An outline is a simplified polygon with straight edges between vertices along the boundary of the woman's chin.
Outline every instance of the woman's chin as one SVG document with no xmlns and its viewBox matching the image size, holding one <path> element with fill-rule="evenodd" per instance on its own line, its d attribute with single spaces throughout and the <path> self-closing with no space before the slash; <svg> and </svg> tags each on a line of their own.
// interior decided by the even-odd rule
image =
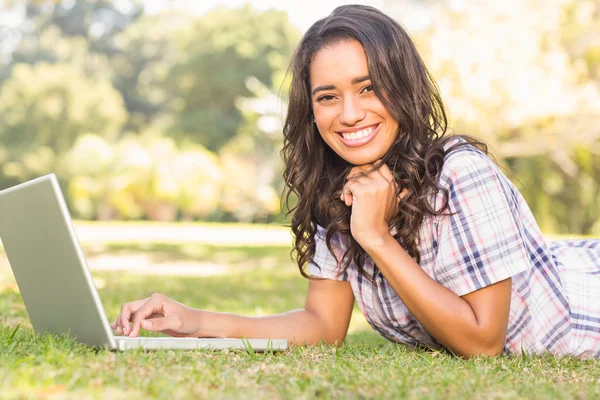
<svg viewBox="0 0 600 400">
<path fill-rule="evenodd" d="M 346 155 L 345 157 L 342 157 L 345 161 L 352 165 L 357 166 L 371 164 L 380 159 L 381 159 L 382 156 L 376 155 L 356 155 L 350 156 Z"/>
</svg>

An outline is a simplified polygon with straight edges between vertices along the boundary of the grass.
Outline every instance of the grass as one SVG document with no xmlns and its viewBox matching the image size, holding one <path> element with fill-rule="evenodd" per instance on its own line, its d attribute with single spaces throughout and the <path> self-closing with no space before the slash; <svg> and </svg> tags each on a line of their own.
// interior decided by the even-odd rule
<svg viewBox="0 0 600 400">
<path fill-rule="evenodd" d="M 255 267 L 260 261 L 260 267 L 265 269 L 265 265 L 285 265 L 290 264 L 290 249 L 282 246 L 243 246 L 227 247 L 212 245 L 192 243 L 177 244 L 171 243 L 126 244 L 118 243 L 108 243 L 103 247 L 85 252 L 89 255 L 109 254 L 124 255 L 142 253 L 156 262 L 179 261 L 212 262 L 237 267 L 245 265 Z"/>
<path fill-rule="evenodd" d="M 0 268 L 0 398 L 148 398 L 367 398 L 600 398 L 600 361 L 536 356 L 462 360 L 443 352 L 431 352 L 389 343 L 370 330 L 361 315 L 354 316 L 347 342 L 340 348 L 325 345 L 294 348 L 277 354 L 257 354 L 241 351 L 164 351 L 148 352 L 138 351 L 119 353 L 90 349 L 67 338 L 34 335 L 21 299 L 9 272 Z M 107 314 L 112 320 L 117 314 L 121 303 L 159 291 L 194 307 L 253 315 L 265 315 L 302 307 L 307 283 L 300 277 L 288 256 L 289 248 L 275 246 L 221 248 L 217 246 L 160 244 L 142 245 L 121 245 L 112 243 L 102 251 L 116 255 L 142 252 L 154 261 L 175 260 L 221 263 L 241 272 L 215 276 L 175 277 L 137 275 L 118 272 L 95 272 L 94 276 Z M 87 249 L 86 254 L 92 257 L 94 250 Z"/>
</svg>

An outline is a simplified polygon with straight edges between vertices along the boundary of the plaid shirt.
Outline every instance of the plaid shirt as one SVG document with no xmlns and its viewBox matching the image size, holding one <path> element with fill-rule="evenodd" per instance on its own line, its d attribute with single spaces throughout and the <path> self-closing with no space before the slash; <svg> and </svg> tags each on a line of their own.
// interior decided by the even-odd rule
<svg viewBox="0 0 600 400">
<path fill-rule="evenodd" d="M 459 296 L 464 295 L 505 279 L 512 278 L 511 304 L 506 341 L 504 351 L 511 353 L 549 353 L 582 357 L 600 357 L 600 240 L 577 240 L 546 242 L 530 210 L 520 193 L 488 157 L 472 146 L 464 146 L 450 152 L 446 157 L 440 177 L 440 185 L 449 191 L 449 214 L 425 218 L 421 227 L 419 248 L 421 256 L 420 267 L 433 279 Z M 436 348 L 442 347 L 421 325 L 406 307 L 382 274 L 368 257 L 363 267 L 369 276 L 375 275 L 375 285 L 358 273 L 356 266 L 352 262 L 345 273 L 341 273 L 341 267 L 326 247 L 324 229 L 318 225 L 316 236 L 316 253 L 308 268 L 311 275 L 325 278 L 350 281 L 355 298 L 362 312 L 372 327 L 389 340 L 414 346 L 418 344 Z M 332 247 L 339 261 L 348 246 L 348 239 L 339 234 L 332 237 Z M 431 204 L 438 210 L 442 204 L 442 194 L 431 197 Z"/>
</svg>

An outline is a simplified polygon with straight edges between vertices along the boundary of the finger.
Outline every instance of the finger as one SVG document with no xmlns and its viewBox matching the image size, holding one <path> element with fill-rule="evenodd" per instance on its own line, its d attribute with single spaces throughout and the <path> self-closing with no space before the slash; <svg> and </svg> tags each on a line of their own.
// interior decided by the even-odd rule
<svg viewBox="0 0 600 400">
<path fill-rule="evenodd" d="M 141 327 L 141 322 L 146 319 L 156 314 L 163 315 L 162 312 L 164 304 L 164 296 L 157 294 L 153 294 L 146 303 L 139 308 L 136 312 L 132 320 L 131 330 L 127 336 L 134 337 L 138 337 Z"/>
<path fill-rule="evenodd" d="M 180 330 L 181 326 L 181 320 L 179 314 L 174 314 L 159 318 L 154 318 L 142 320 L 140 324 L 142 328 L 148 331 L 154 332 L 175 331 Z"/>
<path fill-rule="evenodd" d="M 378 168 L 376 172 L 377 176 L 385 180 L 385 181 L 393 186 L 394 190 L 396 190 L 396 188 L 397 184 L 393 175 L 387 164 L 383 163 L 382 163 Z"/>
<path fill-rule="evenodd" d="M 122 334 L 122 330 L 119 324 L 118 323 L 118 317 L 116 321 L 111 324 L 110 325 L 111 329 L 115 330 L 117 335 L 121 335 Z"/>
<path fill-rule="evenodd" d="M 117 317 L 114 322 L 110 324 L 110 327 L 113 329 L 117 329 L 119 326 L 119 317 Z"/>
<path fill-rule="evenodd" d="M 351 188 L 351 182 L 347 182 L 344 186 L 342 190 L 342 200 L 345 204 L 347 206 L 351 206 L 354 200 L 354 196 L 352 191 Z"/>
<path fill-rule="evenodd" d="M 346 179 L 347 181 L 351 180 L 356 179 L 362 176 L 368 177 L 369 174 L 368 174 L 371 169 L 372 171 L 373 165 L 371 164 L 367 164 L 365 165 L 357 166 L 353 167 L 347 175 Z"/>
<path fill-rule="evenodd" d="M 379 169 L 380 174 L 388 181 L 393 185 L 395 191 L 398 190 L 398 184 L 395 179 L 391 171 L 388 166 L 384 162 Z M 397 200 L 398 202 L 405 196 L 407 192 L 407 188 L 403 188 L 401 192 L 397 194 Z"/>
<path fill-rule="evenodd" d="M 351 181 L 349 180 L 355 179 L 360 176 L 365 174 L 363 171 L 359 170 L 355 167 L 347 174 L 346 181 Z"/>
<path fill-rule="evenodd" d="M 125 334 L 128 332 L 130 323 L 130 319 L 131 315 L 133 312 L 131 303 L 124 303 L 121 308 L 121 312 L 118 318 L 119 320 L 117 331 L 121 330 L 120 331 Z"/>
<path fill-rule="evenodd" d="M 397 197 L 398 197 L 398 201 L 400 202 L 406 195 L 408 193 L 408 189 L 407 188 L 403 188 L 401 192 L 399 193 Z"/>
<path fill-rule="evenodd" d="M 350 206 L 351 205 L 353 200 L 353 196 L 350 190 L 348 190 L 346 184 L 342 190 L 341 199 L 345 204 L 346 206 Z"/>
<path fill-rule="evenodd" d="M 359 167 L 354 167 L 347 176 L 346 181 L 342 189 L 340 196 L 340 200 L 345 202 L 347 206 L 350 205 L 352 201 L 352 193 L 347 188 L 348 182 L 369 178 L 363 171 L 356 169 Z"/>
<path fill-rule="evenodd" d="M 117 327 L 120 327 L 123 333 L 124 334 L 128 334 L 130 330 L 130 323 L 132 315 L 136 311 L 148 300 L 146 299 L 140 300 L 130 302 L 123 304 L 121 308 L 121 312 L 118 318 Z"/>
<path fill-rule="evenodd" d="M 395 182 L 395 179 L 391 171 L 387 165 L 388 164 L 383 163 L 378 170 L 384 178 L 390 182 Z"/>
<path fill-rule="evenodd" d="M 356 203 L 357 199 L 357 191 L 362 184 L 361 181 L 354 180 L 347 183 L 346 184 L 343 189 L 344 199 L 346 206 L 351 206 Z"/>
</svg>

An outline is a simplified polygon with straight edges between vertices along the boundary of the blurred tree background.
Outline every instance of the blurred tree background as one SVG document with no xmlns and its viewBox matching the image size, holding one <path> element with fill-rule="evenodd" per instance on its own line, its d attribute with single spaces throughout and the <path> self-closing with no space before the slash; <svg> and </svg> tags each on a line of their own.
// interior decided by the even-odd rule
<svg viewBox="0 0 600 400">
<path fill-rule="evenodd" d="M 249 5 L 234 9 L 220 7 L 199 16 L 167 7 L 160 13 L 145 14 L 143 0 L 0 0 L 0 188 L 56 171 L 74 216 L 87 219 L 204 220 L 258 222 L 283 221 L 279 198 L 282 188 L 281 131 L 286 95 L 285 72 L 301 32 L 289 22 L 286 11 L 259 10 Z M 452 130 L 477 136 L 490 143 L 492 151 L 525 196 L 545 232 L 600 235 L 600 0 L 509 0 L 499 3 L 470 0 L 389 0 L 384 8 L 410 31 L 438 83 L 448 106 Z"/>
<path fill-rule="evenodd" d="M 474 135 L 486 141 L 499 162 L 524 195 L 543 231 L 557 233 L 600 234 L 600 0 L 506 0 L 502 2 L 483 2 L 474 0 L 420 1 L 387 1 L 388 11 L 404 24 L 415 38 L 431 73 L 437 80 L 449 110 L 450 125 L 456 132 Z"/>
<path fill-rule="evenodd" d="M 282 169 L 279 153 L 282 141 L 281 117 L 285 104 L 277 100 L 289 61 L 301 33 L 289 24 L 286 12 L 272 10 L 260 11 L 248 6 L 236 9 L 216 8 L 200 17 L 168 9 L 157 15 L 144 15 L 144 2 L 131 0 L 96 0 L 35 1 L 11 0 L 0 5 L 0 187 L 6 187 L 49 172 L 56 172 L 64 187 L 68 187 L 68 201 L 76 217 L 91 219 L 150 219 L 166 221 L 204 219 L 248 222 L 282 220 L 279 198 Z"/>
</svg>

